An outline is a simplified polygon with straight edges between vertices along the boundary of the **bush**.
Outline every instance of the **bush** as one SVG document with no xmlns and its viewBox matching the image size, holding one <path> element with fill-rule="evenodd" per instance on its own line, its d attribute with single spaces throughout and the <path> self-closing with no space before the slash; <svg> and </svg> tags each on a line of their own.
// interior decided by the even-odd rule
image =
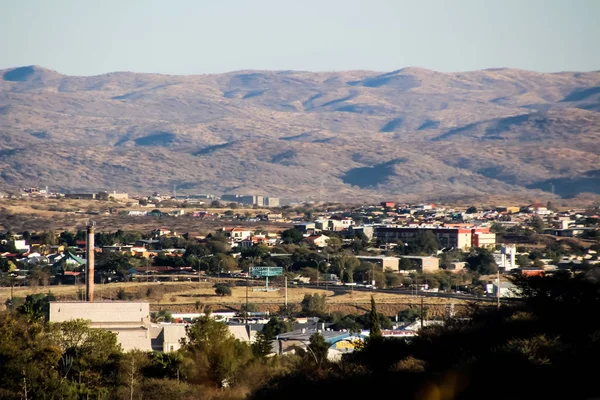
<svg viewBox="0 0 600 400">
<path fill-rule="evenodd" d="M 215 293 L 220 296 L 231 296 L 232 294 L 231 288 L 228 285 L 224 284 L 217 284 L 213 287 L 215 287 Z"/>
</svg>

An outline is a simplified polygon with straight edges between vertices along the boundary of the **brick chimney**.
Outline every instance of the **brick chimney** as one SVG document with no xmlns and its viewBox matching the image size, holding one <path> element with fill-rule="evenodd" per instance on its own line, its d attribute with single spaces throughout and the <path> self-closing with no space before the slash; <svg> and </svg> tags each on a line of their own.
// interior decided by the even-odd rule
<svg viewBox="0 0 600 400">
<path fill-rule="evenodd" d="M 90 302 L 94 302 L 94 243 L 95 225 L 94 221 L 90 220 L 87 225 L 86 229 L 87 233 L 86 238 L 86 301 Z"/>
</svg>

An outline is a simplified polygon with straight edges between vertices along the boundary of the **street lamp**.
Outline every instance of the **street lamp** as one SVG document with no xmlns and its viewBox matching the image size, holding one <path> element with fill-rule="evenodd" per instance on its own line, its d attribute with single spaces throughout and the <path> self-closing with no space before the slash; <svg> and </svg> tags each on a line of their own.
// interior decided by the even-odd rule
<svg viewBox="0 0 600 400">
<path fill-rule="evenodd" d="M 319 286 L 319 268 L 321 264 L 321 263 L 325 263 L 325 265 L 329 265 L 329 263 L 327 260 L 323 260 L 319 261 L 315 259 L 317 274 L 317 278 L 316 285 Z"/>
<path fill-rule="evenodd" d="M 209 255 L 205 255 L 198 258 L 198 283 L 202 282 L 201 281 L 200 274 L 200 263 L 202 259 L 210 257 L 214 257 L 214 254 L 207 254 Z"/>
<path fill-rule="evenodd" d="M 218 262 L 217 267 L 217 271 L 218 277 L 217 282 L 220 282 L 220 278 L 221 268 L 220 269 L 221 262 L 225 259 L 220 259 Z"/>
</svg>

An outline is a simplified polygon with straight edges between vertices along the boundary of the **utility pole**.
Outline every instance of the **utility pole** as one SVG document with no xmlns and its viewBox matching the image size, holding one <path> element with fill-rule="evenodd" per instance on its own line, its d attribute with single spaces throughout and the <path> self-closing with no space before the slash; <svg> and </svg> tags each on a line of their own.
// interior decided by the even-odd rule
<svg viewBox="0 0 600 400">
<path fill-rule="evenodd" d="M 286 317 L 288 314 L 288 299 L 287 282 L 287 276 L 284 276 L 285 294 L 285 307 Z"/>
<path fill-rule="evenodd" d="M 497 308 L 500 309 L 500 275 L 499 270 L 498 268 L 497 275 L 497 279 L 498 281 L 497 286 Z"/>
<path fill-rule="evenodd" d="M 249 295 L 249 276 L 248 274 L 246 281 L 246 300 L 245 305 L 246 303 L 245 310 L 245 314 L 244 312 L 245 318 L 245 325 L 247 330 L 248 328 L 248 317 Z"/>
<path fill-rule="evenodd" d="M 424 299 L 422 295 L 421 298 L 421 321 L 420 326 L 421 324 L 421 329 L 423 329 L 424 323 L 423 324 L 424 316 L 424 303 L 423 305 Z"/>
</svg>

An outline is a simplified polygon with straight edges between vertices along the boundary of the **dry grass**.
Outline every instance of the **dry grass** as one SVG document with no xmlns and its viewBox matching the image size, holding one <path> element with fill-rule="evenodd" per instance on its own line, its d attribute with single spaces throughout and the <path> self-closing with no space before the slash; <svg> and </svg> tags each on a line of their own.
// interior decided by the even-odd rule
<svg viewBox="0 0 600 400">
<path fill-rule="evenodd" d="M 111 299 L 116 299 L 118 289 L 123 289 L 127 297 L 133 300 L 151 301 L 153 309 L 161 308 L 187 310 L 193 308 L 197 302 L 207 305 L 236 309 L 246 301 L 246 287 L 232 287 L 232 296 L 216 296 L 212 282 L 192 283 L 173 282 L 151 283 L 128 282 L 130 283 L 114 283 L 106 285 L 95 285 L 96 300 Z M 318 294 L 327 296 L 327 304 L 334 309 L 342 309 L 348 306 L 368 306 L 372 293 L 360 291 L 338 291 L 319 289 L 290 287 L 288 291 L 288 304 L 299 304 L 306 294 Z M 30 294 L 51 292 L 60 300 L 77 300 L 79 291 L 85 288 L 81 285 L 62 285 L 64 286 L 30 287 L 17 287 L 13 288 L 15 297 L 24 297 Z M 272 310 L 285 303 L 285 293 L 283 288 L 274 292 L 253 291 L 261 287 L 257 282 L 255 286 L 248 287 L 249 302 L 263 308 Z M 389 304 L 410 306 L 420 301 L 416 296 L 388 293 L 374 293 L 377 303 L 381 305 Z M 427 298 L 426 303 L 430 305 L 441 305 L 450 303 L 459 304 L 465 304 L 463 300 L 438 298 Z M 3 304 L 11 296 L 11 288 L 2 287 L 0 291 L 0 303 Z"/>
</svg>

